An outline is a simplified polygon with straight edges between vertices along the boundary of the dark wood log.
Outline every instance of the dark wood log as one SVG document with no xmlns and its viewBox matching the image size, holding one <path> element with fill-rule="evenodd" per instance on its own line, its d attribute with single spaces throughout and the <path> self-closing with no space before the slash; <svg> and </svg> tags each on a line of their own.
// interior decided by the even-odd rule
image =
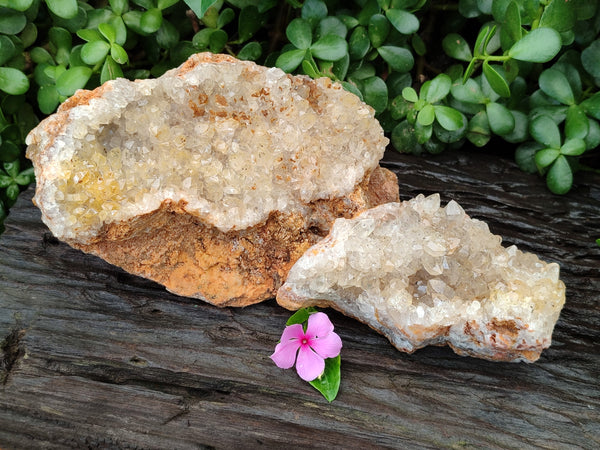
<svg viewBox="0 0 600 450">
<path fill-rule="evenodd" d="M 513 162 L 481 153 L 457 152 L 426 158 L 389 153 L 383 164 L 398 173 L 403 200 L 420 193 L 441 192 L 444 200 L 456 199 L 470 215 L 488 222 L 492 231 L 504 237 L 504 241 L 560 264 L 567 289 L 567 302 L 555 330 L 553 344 L 536 363 L 498 363 L 458 356 L 446 347 L 425 348 L 409 356 L 394 349 L 388 341 L 364 325 L 332 311 L 330 315 L 343 341 L 340 396 L 331 405 L 291 370 L 280 370 L 268 359 L 290 314 L 272 301 L 241 309 L 219 309 L 202 302 L 173 295 L 154 283 L 130 275 L 96 258 L 72 249 L 51 236 L 31 202 L 32 190 L 23 193 L 6 222 L 7 231 L 0 239 L 0 340 L 2 347 L 0 374 L 0 447 L 4 449 L 55 448 L 241 448 L 298 446 L 340 448 L 394 447 L 401 448 L 598 448 L 600 444 L 600 250 L 594 240 L 600 236 L 600 176 L 589 175 L 566 197 L 549 194 L 541 179 L 520 172 Z"/>
</svg>

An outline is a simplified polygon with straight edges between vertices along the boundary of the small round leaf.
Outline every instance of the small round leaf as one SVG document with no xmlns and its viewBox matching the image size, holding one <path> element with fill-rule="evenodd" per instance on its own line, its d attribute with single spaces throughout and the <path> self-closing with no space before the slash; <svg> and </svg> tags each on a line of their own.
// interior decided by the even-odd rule
<svg viewBox="0 0 600 450">
<path fill-rule="evenodd" d="M 314 56 L 320 59 L 328 61 L 336 61 L 344 57 L 348 52 L 348 45 L 346 40 L 336 35 L 326 35 L 319 39 L 318 41 L 311 45 L 310 50 L 313 55 Z"/>
<path fill-rule="evenodd" d="M 128 61 L 128 56 L 126 51 L 119 45 L 115 43 L 113 43 L 110 48 L 111 56 L 117 64 L 126 64 Z"/>
<path fill-rule="evenodd" d="M 412 34 L 417 32 L 419 28 L 419 21 L 417 17 L 413 14 L 407 11 L 400 9 L 388 9 L 386 12 L 386 16 L 394 27 L 401 33 L 407 35 Z"/>
<path fill-rule="evenodd" d="M 241 60 L 256 61 L 260 57 L 262 53 L 262 49 L 261 45 L 257 42 L 249 42 L 237 53 L 237 58 Z"/>
<path fill-rule="evenodd" d="M 575 156 L 580 155 L 586 151 L 586 144 L 584 140 L 579 138 L 575 138 L 571 139 L 568 139 L 563 145 L 560 150 L 560 153 L 564 155 Z"/>
<path fill-rule="evenodd" d="M 451 87 L 451 92 L 453 97 L 462 102 L 471 103 L 476 103 L 481 104 L 486 102 L 487 98 L 483 93 L 480 86 L 474 79 L 468 78 L 464 84 L 459 83 L 455 84 Z"/>
<path fill-rule="evenodd" d="M 153 33 L 157 31 L 160 27 L 163 19 L 161 10 L 157 8 L 153 8 L 146 11 L 141 15 L 140 22 L 140 26 L 142 30 L 146 33 Z"/>
<path fill-rule="evenodd" d="M 445 130 L 450 131 L 455 131 L 459 130 L 464 127 L 465 123 L 464 122 L 463 116 L 460 112 L 453 108 L 445 106 L 439 105 L 434 106 L 435 113 L 435 117 L 437 121 Z"/>
<path fill-rule="evenodd" d="M 388 95 L 387 86 L 381 78 L 375 76 L 364 80 L 363 87 L 364 101 L 375 109 L 377 114 L 382 112 L 386 109 L 388 101 Z"/>
<path fill-rule="evenodd" d="M 429 82 L 424 97 L 425 100 L 430 103 L 435 103 L 440 101 L 446 97 L 450 91 L 452 83 L 451 79 L 448 75 L 444 74 L 440 74 Z"/>
<path fill-rule="evenodd" d="M 69 19 L 73 18 L 77 15 L 78 9 L 77 0 L 46 0 L 46 4 L 51 11 L 58 16 L 64 19 Z"/>
<path fill-rule="evenodd" d="M 518 60 L 541 63 L 549 61 L 556 56 L 562 47 L 562 43 L 560 35 L 557 31 L 551 28 L 542 28 L 534 29 L 513 45 L 508 52 L 508 56 Z"/>
<path fill-rule="evenodd" d="M 15 35 L 21 32 L 25 27 L 27 23 L 27 19 L 24 13 L 12 10 L 8 10 L 4 9 L 0 15 L 0 33 L 8 35 Z"/>
<path fill-rule="evenodd" d="M 541 115 L 531 119 L 529 130 L 532 137 L 538 142 L 550 148 L 559 149 L 561 145 L 561 141 L 560 130 L 554 121 L 549 116 Z"/>
<path fill-rule="evenodd" d="M 103 40 L 96 41 L 92 41 L 84 44 L 81 50 L 81 58 L 86 64 L 93 65 L 103 61 L 109 51 L 111 47 L 109 43 Z"/>
<path fill-rule="evenodd" d="M 496 134 L 501 136 L 509 133 L 513 131 L 515 124 L 514 115 L 503 105 L 495 102 L 486 103 L 486 111 L 491 130 Z"/>
<path fill-rule="evenodd" d="M 49 114 L 53 113 L 60 102 L 60 98 L 55 85 L 48 85 L 46 86 L 41 86 L 38 91 L 37 95 L 37 99 L 39 107 L 41 112 L 45 114 Z"/>
<path fill-rule="evenodd" d="M 290 22 L 286 29 L 286 35 L 288 39 L 296 48 L 304 50 L 309 48 L 311 44 L 312 40 L 312 30 L 309 22 L 301 18 L 296 18 Z"/>
<path fill-rule="evenodd" d="M 544 168 L 550 166 L 560 155 L 560 151 L 556 149 L 550 148 L 545 148 L 537 151 L 535 155 L 535 159 L 536 165 L 540 171 Z"/>
<path fill-rule="evenodd" d="M 77 66 L 69 69 L 62 73 L 58 78 L 56 82 L 56 88 L 59 94 L 68 97 L 74 94 L 76 90 L 84 88 L 92 74 L 92 70 L 88 67 L 84 66 Z"/>
<path fill-rule="evenodd" d="M 391 136 L 391 142 L 393 147 L 398 151 L 404 153 L 414 153 L 418 145 L 418 144 L 414 129 L 407 121 L 403 121 L 398 124 L 392 131 Z"/>
<path fill-rule="evenodd" d="M 570 166 L 566 158 L 561 155 L 556 160 L 548 172 L 546 180 L 547 185 L 551 192 L 562 195 L 566 193 L 571 189 L 573 181 L 573 174 Z"/>
<path fill-rule="evenodd" d="M 111 43 L 115 42 L 117 37 L 117 33 L 116 30 L 111 24 L 107 23 L 100 23 L 98 26 L 98 31 Z"/>
<path fill-rule="evenodd" d="M 289 73 L 293 71 L 300 65 L 304 58 L 306 54 L 306 50 L 302 49 L 297 49 L 288 51 L 281 54 L 277 59 L 275 65 L 281 69 L 285 72 Z"/>
<path fill-rule="evenodd" d="M 419 100 L 418 95 L 414 88 L 410 87 L 405 87 L 402 91 L 402 97 L 406 100 L 410 102 L 415 103 Z"/>
<path fill-rule="evenodd" d="M 540 74 L 539 81 L 539 87 L 543 92 L 561 103 L 568 105 L 573 105 L 575 102 L 574 94 L 567 78 L 564 73 L 556 69 L 552 68 L 545 70 Z"/>
<path fill-rule="evenodd" d="M 488 119 L 485 111 L 480 111 L 472 117 L 468 125 L 467 139 L 477 147 L 482 147 L 488 143 L 491 137 Z"/>
<path fill-rule="evenodd" d="M 507 82 L 504 78 L 498 71 L 498 70 L 489 64 L 488 61 L 484 61 L 482 69 L 485 77 L 491 88 L 499 95 L 506 98 L 510 97 L 510 90 Z"/>
<path fill-rule="evenodd" d="M 423 126 L 429 126 L 434 122 L 435 118 L 435 110 L 432 104 L 427 104 L 424 108 L 420 110 L 417 116 L 417 123 Z"/>
<path fill-rule="evenodd" d="M 565 123 L 565 135 L 567 139 L 576 138 L 585 139 L 589 130 L 590 122 L 587 116 L 581 107 L 577 105 L 571 105 L 567 111 L 567 115 Z"/>
<path fill-rule="evenodd" d="M 463 61 L 470 62 L 473 56 L 468 44 L 463 37 L 458 34 L 454 33 L 450 33 L 444 37 L 442 42 L 442 46 L 447 55 L 453 58 Z"/>
<path fill-rule="evenodd" d="M 370 17 L 368 28 L 368 34 L 373 47 L 376 48 L 380 46 L 384 43 L 386 39 L 389 34 L 391 27 L 389 22 L 387 18 L 381 14 L 376 14 Z"/>
<path fill-rule="evenodd" d="M 600 61 L 600 40 L 595 40 L 585 49 L 581 53 L 581 62 L 585 70 L 596 79 L 600 79 L 600 64 L 597 63 Z"/>
<path fill-rule="evenodd" d="M 354 29 L 351 35 L 349 41 L 349 54 L 352 59 L 362 59 L 366 55 L 370 48 L 370 40 L 366 28 L 359 26 Z"/>
<path fill-rule="evenodd" d="M 395 71 L 403 73 L 410 71 L 414 64 L 414 58 L 411 52 L 406 48 L 394 46 L 389 46 L 380 46 L 377 50 L 380 55 L 390 66 Z"/>
<path fill-rule="evenodd" d="M 538 151 L 543 148 L 540 143 L 534 142 L 528 142 L 521 145 L 516 149 L 515 154 L 515 161 L 520 169 L 528 173 L 537 173 L 538 169 L 535 160 L 535 156 Z"/>
<path fill-rule="evenodd" d="M 0 67 L 0 89 L 6 93 L 12 95 L 18 95 L 25 94 L 29 88 L 29 81 L 26 75 L 18 69 L 7 67 Z"/>
</svg>

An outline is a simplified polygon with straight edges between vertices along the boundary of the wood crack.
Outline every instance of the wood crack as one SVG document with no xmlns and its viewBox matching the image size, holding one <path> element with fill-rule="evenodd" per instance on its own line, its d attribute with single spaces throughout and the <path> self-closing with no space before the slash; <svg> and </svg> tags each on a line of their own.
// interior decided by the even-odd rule
<svg viewBox="0 0 600 450">
<path fill-rule="evenodd" d="M 25 350 L 21 342 L 25 334 L 25 330 L 15 328 L 5 337 L 0 345 L 0 349 L 2 353 L 2 357 L 0 361 L 0 384 L 5 385 L 9 382 L 11 373 L 17 366 L 18 361 L 24 356 Z"/>
</svg>

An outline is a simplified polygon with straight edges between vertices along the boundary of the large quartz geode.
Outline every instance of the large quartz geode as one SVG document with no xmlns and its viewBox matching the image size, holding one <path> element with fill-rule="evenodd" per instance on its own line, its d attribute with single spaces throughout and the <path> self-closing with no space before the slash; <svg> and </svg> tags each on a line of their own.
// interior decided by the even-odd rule
<svg viewBox="0 0 600 450">
<path fill-rule="evenodd" d="M 333 307 L 366 323 L 386 336 L 400 350 L 411 352 L 428 344 L 449 345 L 458 353 L 494 360 L 535 361 L 550 344 L 553 329 L 565 300 L 565 286 L 559 279 L 559 265 L 543 263 L 533 254 L 520 252 L 515 246 L 503 248 L 500 237 L 492 234 L 485 223 L 468 217 L 458 204 L 452 200 L 445 208 L 440 208 L 440 198 L 437 194 L 429 197 L 419 196 L 407 202 L 385 204 L 364 212 L 351 219 L 337 219 L 328 236 L 310 249 L 297 261 L 277 295 L 277 302 L 290 309 L 316 305 Z"/>
<path fill-rule="evenodd" d="M 247 305 L 273 296 L 292 266 L 305 250 L 326 235 L 335 217 L 349 217 L 367 208 L 398 199 L 396 175 L 377 166 L 388 142 L 370 107 L 328 79 L 313 80 L 226 56 L 205 53 L 192 56 L 186 63 L 157 79 L 132 82 L 122 79 L 111 81 L 93 91 L 79 91 L 29 134 L 27 156 L 34 162 L 37 184 L 35 202 L 52 233 L 72 246 L 97 255 L 131 272 L 158 281 L 177 294 L 201 298 L 218 305 Z"/>
</svg>

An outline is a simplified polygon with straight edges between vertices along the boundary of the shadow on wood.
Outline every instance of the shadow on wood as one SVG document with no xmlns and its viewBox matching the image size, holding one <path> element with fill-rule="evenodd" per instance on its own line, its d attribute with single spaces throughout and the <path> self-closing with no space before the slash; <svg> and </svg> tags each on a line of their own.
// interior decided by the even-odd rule
<svg viewBox="0 0 600 450">
<path fill-rule="evenodd" d="M 32 190 L 22 194 L 6 223 L 7 231 L 0 239 L 0 340 L 3 349 L 0 367 L 0 448 L 113 448 L 284 447 L 293 442 L 296 446 L 339 448 L 390 447 L 494 447 L 597 448 L 600 444 L 600 250 L 594 242 L 600 235 L 600 177 L 591 175 L 564 198 L 548 193 L 541 179 L 520 172 L 512 162 L 480 153 L 456 152 L 427 159 L 389 153 L 382 164 L 398 173 L 402 200 L 420 193 L 441 192 L 443 203 L 455 198 L 471 216 L 484 220 L 506 242 L 560 264 L 567 289 L 567 302 L 554 333 L 553 344 L 535 364 L 495 363 L 456 355 L 447 348 L 426 348 L 409 355 L 396 351 L 387 340 L 364 325 L 332 311 L 330 316 L 342 340 L 342 382 L 339 396 L 331 405 L 291 370 L 279 370 L 269 359 L 289 314 L 272 300 L 243 309 L 220 309 L 198 301 L 172 295 L 154 283 L 130 275 L 90 255 L 83 254 L 56 240 L 41 222 L 39 211 L 31 204 Z"/>
</svg>

